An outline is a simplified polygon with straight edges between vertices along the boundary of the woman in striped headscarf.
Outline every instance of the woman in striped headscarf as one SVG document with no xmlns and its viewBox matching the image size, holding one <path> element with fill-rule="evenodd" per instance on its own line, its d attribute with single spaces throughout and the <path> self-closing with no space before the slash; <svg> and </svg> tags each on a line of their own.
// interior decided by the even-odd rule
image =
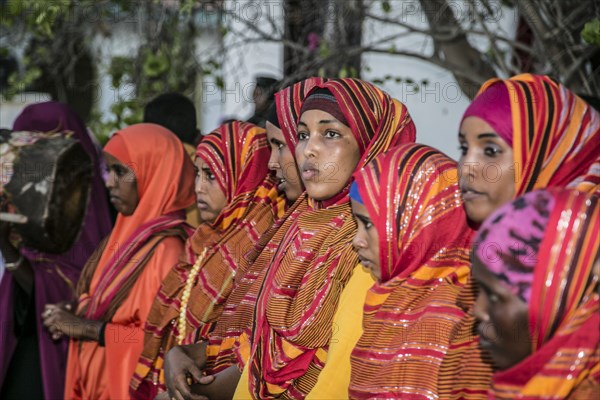
<svg viewBox="0 0 600 400">
<path fill-rule="evenodd" d="M 522 74 L 506 80 L 493 79 L 485 83 L 463 117 L 459 135 L 462 156 L 459 162 L 461 174 L 460 184 L 466 211 L 470 221 L 478 226 L 499 207 L 517 197 L 535 189 L 551 187 L 567 187 L 590 193 L 600 193 L 600 114 L 565 87 L 545 76 Z M 440 376 L 440 394 L 452 398 L 486 399 L 492 371 L 489 367 L 489 355 L 480 349 L 477 336 L 473 334 L 475 323 L 471 311 L 458 326 L 443 364 Z M 476 285 L 470 282 L 461 294 L 460 302 L 465 309 L 471 309 L 477 294 Z M 455 385 L 458 374 L 462 377 L 461 387 Z"/>
<path fill-rule="evenodd" d="M 352 217 L 348 195 L 352 174 L 382 152 L 393 146 L 415 141 L 415 127 L 405 107 L 399 102 L 369 83 L 355 79 L 334 79 L 321 84 L 309 94 L 302 106 L 298 127 L 298 143 L 295 153 L 306 192 L 299 200 L 301 211 L 295 219 L 289 218 L 282 227 L 285 234 L 265 278 L 257 301 L 255 323 L 253 328 L 249 362 L 247 366 L 248 378 L 242 377 L 238 390 L 249 389 L 253 398 L 303 398 L 310 394 L 319 397 L 322 393 L 316 390 L 321 371 L 331 360 L 329 352 L 337 341 L 334 323 L 335 315 L 346 288 L 355 287 L 349 283 L 358 263 L 358 258 L 352 247 L 352 239 L 356 231 L 356 224 Z M 345 396 L 348 382 L 341 375 L 337 380 L 347 384 L 334 395 Z M 347 367 L 337 364 L 332 366 L 342 375 Z M 329 380 L 328 385 L 335 387 L 336 380 Z"/>
<path fill-rule="evenodd" d="M 352 282 L 353 277 L 365 277 L 357 272 L 358 259 L 351 243 L 357 226 L 352 217 L 348 195 L 353 173 L 382 152 L 393 146 L 415 141 L 415 127 L 405 107 L 399 102 L 369 83 L 356 79 L 333 79 L 319 84 L 308 95 L 301 107 L 295 153 L 296 159 L 306 191 L 298 200 L 293 214 L 284 221 L 277 234 L 282 234 L 258 293 L 248 348 L 239 348 L 249 357 L 241 377 L 228 367 L 229 375 L 216 374 L 213 384 L 194 387 L 194 391 L 210 398 L 231 398 L 231 382 L 240 381 L 234 397 L 273 398 L 338 397 L 346 395 L 349 376 L 348 357 L 343 364 L 333 360 L 341 359 L 335 353 L 348 355 L 343 349 L 354 346 L 353 331 L 336 337 L 335 323 L 337 310 L 344 307 L 343 301 L 362 305 L 362 293 L 353 292 L 361 283 Z"/>
<path fill-rule="evenodd" d="M 450 333 L 465 313 L 455 304 L 460 288 L 466 283 L 470 270 L 469 251 L 473 232 L 468 226 L 458 185 L 457 163 L 430 147 L 406 143 L 378 157 L 355 175 L 355 181 L 350 192 L 353 212 L 358 224 L 358 230 L 353 242 L 362 264 L 371 270 L 378 282 L 368 291 L 364 308 L 363 333 L 352 353 L 352 376 L 349 388 L 350 398 L 395 398 L 428 399 L 437 394 L 437 375 L 450 338 Z"/>
<path fill-rule="evenodd" d="M 235 276 L 238 272 L 239 260 L 250 252 L 260 237 L 283 213 L 286 203 L 277 190 L 274 177 L 268 171 L 269 150 L 264 129 L 242 122 L 235 121 L 223 125 L 203 138 L 197 149 L 197 165 L 196 192 L 200 216 L 204 221 L 189 240 L 182 260 L 165 278 L 150 312 L 145 329 L 144 349 L 131 383 L 131 395 L 135 398 L 151 398 L 165 388 L 163 368 L 164 354 L 175 345 L 190 344 L 206 337 L 223 310 L 223 306 L 232 289 Z"/>
<path fill-rule="evenodd" d="M 495 370 L 488 396 L 498 399 L 583 399 L 594 398 L 600 392 L 600 294 L 598 290 L 600 277 L 600 211 L 598 197 L 572 190 L 556 189 L 547 191 L 533 191 L 500 208 L 481 227 L 474 246 L 473 275 L 481 288 L 474 309 L 480 345 L 489 350 Z M 459 386 L 462 376 L 456 376 Z"/>
<path fill-rule="evenodd" d="M 323 78 L 310 78 L 286 88 L 275 95 L 275 104 L 270 111 L 266 124 L 266 132 L 271 148 L 271 157 L 268 165 L 275 173 L 278 183 L 278 189 L 285 194 L 287 201 L 292 204 L 284 215 L 261 238 L 253 250 L 245 257 L 240 260 L 240 271 L 247 271 L 242 278 L 235 281 L 235 286 L 224 307 L 215 329 L 210 333 L 208 341 L 188 346 L 176 346 L 166 357 L 165 372 L 173 377 L 169 379 L 173 384 L 168 389 L 174 396 L 178 391 L 185 397 L 191 397 L 191 388 L 186 376 L 193 376 L 197 382 L 203 381 L 202 374 L 218 374 L 217 378 L 233 372 L 233 381 L 239 378 L 239 374 L 248 358 L 248 332 L 253 324 L 256 301 L 265 273 L 278 246 L 285 232 L 280 227 L 288 218 L 297 218 L 296 207 L 302 202 L 296 202 L 304 190 L 294 158 L 294 154 L 297 141 L 297 122 L 304 98 L 316 85 L 325 81 Z M 226 390 L 228 385 L 218 384 L 221 394 Z"/>
</svg>

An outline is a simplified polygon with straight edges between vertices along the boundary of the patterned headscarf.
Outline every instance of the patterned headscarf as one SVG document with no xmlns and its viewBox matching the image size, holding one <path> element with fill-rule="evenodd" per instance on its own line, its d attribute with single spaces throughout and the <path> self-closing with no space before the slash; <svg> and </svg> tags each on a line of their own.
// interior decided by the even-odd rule
<svg viewBox="0 0 600 400">
<path fill-rule="evenodd" d="M 512 146 L 516 168 L 516 197 L 535 189 L 551 187 L 567 187 L 589 192 L 600 194 L 600 113 L 565 87 L 548 77 L 523 73 L 506 80 L 495 78 L 489 80 L 482 85 L 474 102 L 478 113 L 467 110 L 470 114 L 480 116 L 495 125 L 502 137 L 507 137 L 506 129 L 499 127 L 502 123 L 495 123 L 493 118 L 486 117 L 490 112 L 487 108 L 476 107 L 482 97 L 489 100 L 498 97 L 501 105 L 493 104 L 497 109 L 503 110 L 502 90 L 497 87 L 502 84 L 506 87 L 510 106 L 512 140 L 506 140 Z M 496 111 L 491 114 L 503 114 L 503 111 Z"/>
<path fill-rule="evenodd" d="M 210 167 L 228 200 L 227 206 L 222 210 L 213 223 L 201 223 L 186 245 L 186 252 L 181 263 L 173 268 L 164 280 L 149 314 L 145 328 L 146 333 L 144 349 L 131 384 L 133 397 L 145 397 L 149 386 L 152 390 L 154 384 L 164 387 L 163 358 L 167 351 L 176 344 L 178 336 L 183 337 L 182 344 L 193 343 L 199 338 L 206 338 L 223 310 L 224 304 L 231 292 L 241 259 L 252 250 L 263 233 L 267 231 L 285 210 L 285 200 L 277 191 L 274 179 L 268 169 L 269 150 L 265 130 L 249 123 L 234 121 L 223 125 L 203 138 L 197 149 L 197 153 Z M 190 288 L 185 313 L 185 332 L 179 332 L 179 324 L 171 324 L 173 320 L 179 321 L 182 305 L 187 299 L 183 299 L 188 278 L 193 265 L 198 262 L 199 271 Z"/>
<path fill-rule="evenodd" d="M 512 127 L 512 146 L 515 165 L 515 197 L 534 190 L 555 187 L 566 187 L 600 195 L 600 113 L 594 109 L 564 86 L 545 76 L 523 74 L 504 80 L 494 78 L 484 83 L 479 91 L 479 96 L 497 84 L 504 84 L 509 92 Z M 474 398 L 486 398 L 492 372 L 487 361 L 489 356 L 479 348 L 478 337 L 472 333 L 476 322 L 470 314 L 463 321 L 454 336 L 443 367 L 444 375 L 440 384 L 443 389 L 442 395 L 463 396 Z M 462 303 L 465 308 L 471 308 L 477 295 L 477 286 L 470 282 L 463 292 Z"/>
<path fill-rule="evenodd" d="M 525 272 L 515 270 L 514 265 L 484 262 L 515 294 L 530 293 L 528 300 L 529 306 L 529 328 L 532 341 L 532 355 L 510 369 L 494 374 L 490 397 L 501 399 L 527 398 L 532 399 L 546 399 L 581 398 L 600 389 L 600 306 L 599 280 L 600 276 L 600 208 L 598 197 L 572 190 L 556 189 L 549 191 L 536 191 L 528 194 L 503 207 L 482 226 L 482 230 L 494 231 L 522 233 L 533 233 L 536 242 L 541 239 L 538 246 L 529 248 L 537 258 L 532 267 L 525 268 Z M 515 237 L 498 235 L 496 239 L 500 249 L 514 248 Z M 495 239 L 485 237 L 479 247 Z M 519 242 L 529 237 L 520 237 Z"/>
<path fill-rule="evenodd" d="M 276 222 L 261 238 L 251 253 L 240 261 L 239 272 L 245 271 L 242 278 L 236 282 L 236 286 L 225 304 L 222 315 L 213 331 L 209 336 L 209 345 L 207 351 L 207 370 L 214 374 L 236 363 L 242 369 L 248 358 L 248 338 L 254 319 L 255 308 L 258 295 L 267 269 L 271 262 L 272 258 L 282 239 L 285 232 L 281 229 L 281 225 L 289 218 L 295 219 L 303 207 L 297 207 L 303 202 L 296 202 L 281 219 Z M 288 146 L 293 154 L 297 140 L 297 122 L 302 104 L 306 95 L 317 85 L 324 82 L 324 78 L 309 78 L 286 88 L 275 94 L 275 116 L 270 118 L 277 119 L 276 124 L 281 130 Z"/>
<path fill-rule="evenodd" d="M 327 201 L 319 202 L 309 199 L 305 193 L 298 201 L 309 203 L 297 217 L 288 219 L 281 228 L 285 234 L 265 278 L 261 294 L 257 302 L 256 321 L 253 333 L 250 373 L 250 391 L 258 398 L 270 398 L 280 396 L 303 398 L 312 389 L 326 360 L 328 347 L 332 334 L 332 322 L 342 290 L 359 260 L 350 243 L 357 229 L 351 213 L 348 194 L 351 179 L 340 193 Z M 319 85 L 333 93 L 358 143 L 361 156 L 357 169 L 362 167 L 377 155 L 396 145 L 415 141 L 415 127 L 406 109 L 402 104 L 371 84 L 357 79 L 334 79 Z"/>
<path fill-rule="evenodd" d="M 358 190 L 379 237 L 379 262 L 381 278 L 368 292 L 364 309 L 363 333 L 352 354 L 352 376 L 349 389 L 351 398 L 388 398 L 411 394 L 417 396 L 437 392 L 437 373 L 450 337 L 449 333 L 464 314 L 454 303 L 461 287 L 466 281 L 470 271 L 469 248 L 473 232 L 468 226 L 458 186 L 458 175 L 456 163 L 432 148 L 416 144 L 404 144 L 378 157 L 355 175 Z"/>
<path fill-rule="evenodd" d="M 499 209 L 488 218 L 478 232 L 474 252 L 480 261 L 507 286 L 512 293 L 518 295 L 524 302 L 529 302 L 531 295 L 531 285 L 533 278 L 535 266 L 538 262 L 539 250 L 548 222 L 550 212 L 554 207 L 554 198 L 548 191 L 534 191 Z"/>
</svg>

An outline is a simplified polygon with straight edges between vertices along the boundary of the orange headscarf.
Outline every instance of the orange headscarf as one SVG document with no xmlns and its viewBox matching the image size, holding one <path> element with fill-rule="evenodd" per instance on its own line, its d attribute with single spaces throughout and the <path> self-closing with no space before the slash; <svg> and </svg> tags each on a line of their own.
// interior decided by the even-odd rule
<svg viewBox="0 0 600 400">
<path fill-rule="evenodd" d="M 131 257 L 139 246 L 144 244 L 142 239 L 161 230 L 184 225 L 185 217 L 183 210 L 195 201 L 193 190 L 194 170 L 191 162 L 178 138 L 167 129 L 155 124 L 138 124 L 126 128 L 116 133 L 105 147 L 105 151 L 133 170 L 137 184 L 139 203 L 131 216 L 119 215 L 94 272 L 93 278 L 80 299 L 79 308 L 81 313 L 85 308 L 85 314 L 88 318 L 95 319 L 102 317 L 119 290 L 132 275 L 139 263 L 129 262 L 125 258 Z"/>
</svg>

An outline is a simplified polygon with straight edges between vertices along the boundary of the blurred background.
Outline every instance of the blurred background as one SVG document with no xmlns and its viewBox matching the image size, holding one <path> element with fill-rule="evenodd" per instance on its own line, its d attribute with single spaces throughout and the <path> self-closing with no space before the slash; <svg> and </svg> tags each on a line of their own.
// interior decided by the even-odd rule
<svg viewBox="0 0 600 400">
<path fill-rule="evenodd" d="M 375 83 L 406 104 L 418 128 L 418 141 L 437 147 L 455 159 L 458 155 L 456 135 L 462 113 L 482 82 L 494 76 L 508 77 L 525 71 L 551 75 L 582 96 L 597 96 L 600 90 L 600 2 L 592 0 L 479 0 L 473 1 L 451 0 L 260 0 L 236 1 L 214 0 L 160 0 L 136 1 L 114 0 L 1 0 L 0 47 L 0 127 L 11 127 L 15 117 L 27 104 L 52 99 L 68 103 L 79 113 L 100 141 L 105 141 L 111 133 L 123 126 L 141 121 L 146 102 L 164 92 L 180 92 L 194 100 L 200 130 L 207 133 L 228 118 L 248 119 L 256 114 L 271 90 L 310 76 L 359 77 Z"/>
</svg>

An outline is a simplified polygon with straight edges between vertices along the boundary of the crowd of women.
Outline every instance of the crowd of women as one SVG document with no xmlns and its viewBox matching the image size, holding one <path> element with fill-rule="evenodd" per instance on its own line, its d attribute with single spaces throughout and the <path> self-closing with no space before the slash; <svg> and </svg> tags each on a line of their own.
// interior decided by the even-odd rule
<svg viewBox="0 0 600 400">
<path fill-rule="evenodd" d="M 277 92 L 264 129 L 246 122 L 231 121 L 201 138 L 192 161 L 175 135 L 166 128 L 148 123 L 129 126 L 112 135 L 99 159 L 84 127 L 67 107 L 53 103 L 28 107 L 12 129 L 19 130 L 73 130 L 96 164 L 92 197 L 74 255 L 52 256 L 14 245 L 5 224 L 0 239 L 7 269 L 1 284 L 2 322 L 0 380 L 1 398 L 125 399 L 340 398 L 470 399 L 585 399 L 600 396 L 600 204 L 600 113 L 559 83 L 546 76 L 524 74 L 504 80 L 492 79 L 484 84 L 454 131 L 462 154 L 458 163 L 432 147 L 419 144 L 419 133 L 405 105 L 375 86 L 359 79 L 307 79 Z M 106 165 L 105 184 L 118 215 L 112 230 L 99 166 Z M 185 209 L 196 203 L 201 224 L 192 229 L 185 221 Z"/>
</svg>

